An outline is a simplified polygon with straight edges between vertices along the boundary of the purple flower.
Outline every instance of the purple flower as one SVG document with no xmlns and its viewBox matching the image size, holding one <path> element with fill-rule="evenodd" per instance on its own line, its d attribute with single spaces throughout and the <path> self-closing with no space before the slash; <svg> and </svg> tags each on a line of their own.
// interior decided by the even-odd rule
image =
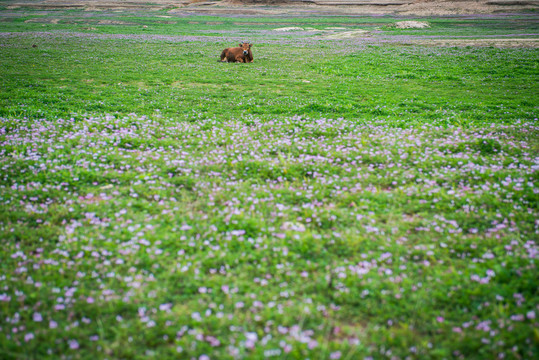
<svg viewBox="0 0 539 360">
<path fill-rule="evenodd" d="M 35 312 L 33 315 L 33 321 L 37 322 L 41 322 L 43 320 L 42 316 L 39 312 Z"/>
</svg>

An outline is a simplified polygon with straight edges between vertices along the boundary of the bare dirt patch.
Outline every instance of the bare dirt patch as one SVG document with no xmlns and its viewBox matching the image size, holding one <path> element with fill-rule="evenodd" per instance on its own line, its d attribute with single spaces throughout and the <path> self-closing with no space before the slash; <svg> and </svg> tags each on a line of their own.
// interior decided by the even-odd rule
<svg viewBox="0 0 539 360">
<path fill-rule="evenodd" d="M 281 27 L 283 28 L 278 28 L 272 29 L 275 31 L 284 32 L 299 31 L 303 31 L 304 29 L 300 27 Z"/>
<path fill-rule="evenodd" d="M 315 0 L 266 2 L 262 3 L 257 0 L 222 0 L 214 9 L 220 12 L 232 9 L 241 9 L 251 14 L 258 14 L 277 15 L 285 13 L 292 15 L 320 13 L 318 14 L 339 15 L 402 15 L 425 16 L 436 16 L 459 15 L 505 13 L 517 13 L 527 11 L 536 11 L 539 7 L 539 1 L 499 1 L 477 0 L 412 0 L 395 2 L 389 1 L 319 0 Z M 189 5 L 177 10 L 189 12 Z M 211 12 L 212 6 L 205 8 L 204 12 Z"/>
<path fill-rule="evenodd" d="M 341 32 L 328 34 L 323 36 L 323 38 L 328 39 L 348 39 L 362 37 L 370 36 L 370 32 L 365 30 L 354 30 L 350 31 L 343 31 Z"/>
<path fill-rule="evenodd" d="M 431 27 L 430 26 L 428 22 L 420 21 L 401 21 L 395 23 L 395 28 L 400 29 L 418 29 Z"/>
<path fill-rule="evenodd" d="M 123 21 L 117 20 L 101 20 L 97 23 L 100 25 L 134 25 L 134 23 L 130 22 Z"/>
<path fill-rule="evenodd" d="M 189 3 L 189 0 L 183 1 L 175 1 L 153 0 L 149 1 L 141 0 L 131 0 L 127 1 L 121 0 L 73 0 L 69 1 L 63 0 L 8 0 L 3 2 L 3 5 L 7 6 L 8 9 L 29 8 L 38 9 L 75 9 L 98 10 L 114 10 L 137 9 L 149 9 L 160 10 L 174 8 L 183 3 Z"/>
<path fill-rule="evenodd" d="M 61 19 L 55 18 L 37 18 L 33 19 L 25 20 L 25 23 L 34 23 L 51 24 L 58 24 Z"/>
</svg>

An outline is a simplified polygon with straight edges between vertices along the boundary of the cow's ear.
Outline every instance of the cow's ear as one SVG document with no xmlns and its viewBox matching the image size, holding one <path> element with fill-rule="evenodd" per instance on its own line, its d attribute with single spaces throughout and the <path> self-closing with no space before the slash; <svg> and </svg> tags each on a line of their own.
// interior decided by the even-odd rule
<svg viewBox="0 0 539 360">
<path fill-rule="evenodd" d="M 249 48 L 253 47 L 252 46 L 252 44 L 249 44 Z"/>
<path fill-rule="evenodd" d="M 241 43 L 239 43 L 239 47 L 242 47 L 243 44 Z"/>
</svg>

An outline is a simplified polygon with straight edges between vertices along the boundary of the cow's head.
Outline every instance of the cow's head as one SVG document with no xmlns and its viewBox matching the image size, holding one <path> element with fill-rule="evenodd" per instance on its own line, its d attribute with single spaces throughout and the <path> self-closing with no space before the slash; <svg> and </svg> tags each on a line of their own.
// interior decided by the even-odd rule
<svg viewBox="0 0 539 360">
<path fill-rule="evenodd" d="M 246 42 L 243 43 L 241 43 L 238 45 L 242 48 L 243 52 L 243 55 L 248 55 L 249 51 L 249 50 L 251 47 L 253 45 Z"/>
</svg>

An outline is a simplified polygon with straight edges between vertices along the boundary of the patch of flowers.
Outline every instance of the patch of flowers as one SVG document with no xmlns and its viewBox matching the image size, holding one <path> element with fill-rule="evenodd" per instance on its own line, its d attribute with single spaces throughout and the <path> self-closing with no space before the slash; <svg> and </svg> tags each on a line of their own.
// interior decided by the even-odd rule
<svg viewBox="0 0 539 360">
<path fill-rule="evenodd" d="M 465 358 L 466 347 L 480 348 L 491 358 L 531 357 L 537 313 L 536 276 L 539 190 L 538 186 L 537 121 L 467 128 L 436 125 L 397 128 L 383 123 L 295 116 L 282 119 L 219 122 L 211 119 L 188 122 L 133 114 L 122 118 L 113 115 L 54 120 L 0 119 L 0 188 L 3 273 L 0 277 L 0 345 L 14 355 L 30 352 L 49 356 L 101 354 L 127 358 L 143 348 L 149 356 L 185 356 L 189 358 L 352 358 L 356 356 L 403 358 L 409 353 L 429 357 L 442 347 L 445 355 Z M 430 341 L 416 343 L 417 333 Z"/>
</svg>

